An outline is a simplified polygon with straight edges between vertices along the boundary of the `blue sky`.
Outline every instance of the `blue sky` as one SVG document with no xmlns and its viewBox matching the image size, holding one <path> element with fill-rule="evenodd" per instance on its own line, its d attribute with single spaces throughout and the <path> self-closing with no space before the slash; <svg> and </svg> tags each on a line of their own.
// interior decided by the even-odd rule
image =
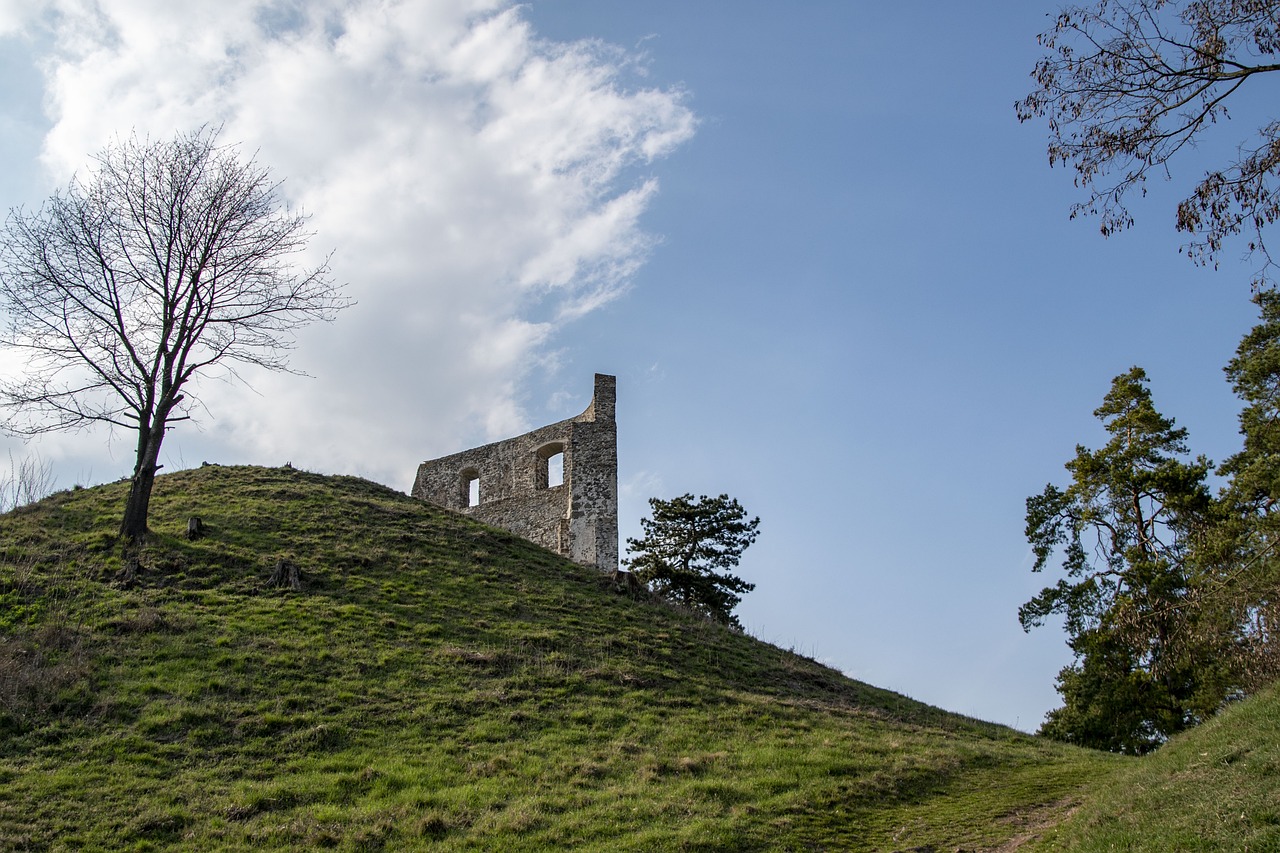
<svg viewBox="0 0 1280 853">
<path fill-rule="evenodd" d="M 1023 634 L 1015 610 L 1052 578 L 1035 576 L 1022 530 L 1025 497 L 1059 481 L 1076 444 L 1103 442 L 1093 412 L 1114 376 L 1139 363 L 1149 371 L 1157 407 L 1190 429 L 1193 448 L 1219 460 L 1236 450 L 1236 404 L 1220 370 L 1253 320 L 1248 266 L 1229 256 L 1217 271 L 1196 268 L 1179 255 L 1172 206 L 1199 173 L 1192 163 L 1136 206 L 1137 227 L 1105 241 L 1090 220 L 1068 221 L 1071 174 L 1047 167 L 1044 126 L 1017 124 L 1012 103 L 1024 93 L 1053 4 L 688 3 L 582 0 L 289 3 L 237 0 L 214 13 L 201 4 L 130 0 L 0 3 L 0 206 L 35 205 L 118 131 L 157 134 L 212 121 L 283 176 L 360 305 L 301 336 L 295 362 L 315 378 L 252 377 L 256 393 L 220 381 L 201 386 L 208 412 L 168 438 L 165 464 L 292 462 L 316 470 L 359 474 L 407 489 L 417 462 L 576 414 L 588 402 L 593 372 L 617 374 L 623 535 L 637 535 L 648 496 L 731 493 L 763 522 L 740 573 L 758 585 L 739 611 L 752 634 L 822 659 L 853 676 L 956 711 L 1032 730 L 1057 702 L 1052 680 L 1069 655 L 1057 628 Z M 8 446 L 55 461 L 62 485 L 116 479 L 130 468 L 128 441 L 90 434 Z"/>
</svg>

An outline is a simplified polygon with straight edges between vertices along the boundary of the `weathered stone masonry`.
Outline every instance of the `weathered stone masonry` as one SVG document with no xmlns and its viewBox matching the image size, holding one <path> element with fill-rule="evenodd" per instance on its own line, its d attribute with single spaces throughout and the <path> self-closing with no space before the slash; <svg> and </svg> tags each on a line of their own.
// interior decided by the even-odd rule
<svg viewBox="0 0 1280 853">
<path fill-rule="evenodd" d="M 583 414 L 512 438 L 420 464 L 411 494 L 507 530 L 583 564 L 613 572 L 618 566 L 617 450 L 615 412 L 616 377 L 596 373 L 593 400 Z M 549 460 L 562 453 L 563 484 L 549 485 Z M 473 481 L 478 481 L 478 503 L 472 505 Z"/>
</svg>

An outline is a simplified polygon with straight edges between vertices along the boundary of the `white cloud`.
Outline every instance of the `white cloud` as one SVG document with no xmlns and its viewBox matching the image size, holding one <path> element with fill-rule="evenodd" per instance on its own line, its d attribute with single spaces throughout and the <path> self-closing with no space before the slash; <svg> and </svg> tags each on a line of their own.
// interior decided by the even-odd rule
<svg viewBox="0 0 1280 853">
<path fill-rule="evenodd" d="M 30 0 L 0 0 L 0 37 L 23 32 L 38 15 L 40 11 L 38 4 L 30 2 Z"/>
<path fill-rule="evenodd" d="M 620 495 L 638 502 L 647 501 L 648 497 L 662 494 L 665 490 L 664 481 L 658 472 L 646 470 L 639 470 L 621 482 L 620 487 Z"/>
<path fill-rule="evenodd" d="M 329 324 L 302 333 L 294 364 L 316 378 L 250 375 L 256 393 L 232 384 L 205 381 L 199 389 L 208 409 L 201 434 L 183 425 L 168 442 L 187 462 L 252 460 L 362 473 L 404 486 L 419 459 L 455 450 L 461 441 L 496 438 L 529 426 L 518 402 L 521 377 L 530 369 L 555 369 L 551 346 L 559 326 L 587 314 L 620 293 L 654 241 L 638 224 L 658 185 L 630 171 L 670 152 L 692 134 L 695 122 L 679 91 L 636 87 L 628 54 L 600 43 L 552 43 L 541 40 L 508 0 L 314 0 L 304 5 L 286 0 L 52 0 L 37 14 L 55 45 L 44 66 L 51 128 L 44 142 L 44 162 L 61 182 L 115 135 L 136 131 L 160 138 L 206 123 L 223 125 L 223 142 L 240 142 L 286 180 L 285 192 L 313 215 L 318 255 L 334 249 L 333 268 L 359 304 Z M 0 32 L 34 20 L 9 0 L 0 1 Z"/>
</svg>

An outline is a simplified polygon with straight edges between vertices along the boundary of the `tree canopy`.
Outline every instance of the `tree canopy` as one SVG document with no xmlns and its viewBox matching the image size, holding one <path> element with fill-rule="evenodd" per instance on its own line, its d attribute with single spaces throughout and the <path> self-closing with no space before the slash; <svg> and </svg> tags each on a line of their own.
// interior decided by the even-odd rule
<svg viewBox="0 0 1280 853">
<path fill-rule="evenodd" d="M 1280 462 L 1280 299 L 1267 235 L 1280 218 L 1280 121 L 1265 82 L 1280 78 L 1280 0 L 1096 0 L 1066 6 L 1039 40 L 1046 52 L 1034 68 L 1035 89 L 1015 105 L 1019 120 L 1047 119 L 1050 163 L 1070 166 L 1085 197 L 1071 213 L 1096 215 L 1105 236 L 1133 225 L 1128 206 L 1153 174 L 1170 178 L 1189 164 L 1204 171 L 1177 204 L 1176 228 L 1189 236 L 1184 250 L 1196 263 L 1216 265 L 1227 245 L 1238 240 L 1257 265 L 1252 283 L 1263 321 L 1244 338 L 1226 373 L 1245 405 L 1240 418 L 1244 447 L 1217 470 L 1227 483 L 1215 496 L 1207 489 L 1208 460 L 1189 456 L 1185 432 L 1155 410 L 1141 369 L 1117 377 L 1097 413 L 1112 439 L 1097 452 L 1081 446 L 1067 466 L 1072 482 L 1028 498 L 1026 521 L 1038 572 L 1059 556 L 1063 576 L 1019 609 L 1024 629 L 1040 624 L 1052 615 L 1062 615 L 1076 661 L 1058 675 L 1064 706 L 1050 713 L 1042 731 L 1055 737 L 1109 749 L 1140 753 L 1280 676 L 1280 645 L 1275 640 L 1280 617 Z M 1245 127 L 1227 122 L 1247 115 Z"/>
<path fill-rule="evenodd" d="M 738 501 L 724 494 L 714 498 L 686 494 L 669 500 L 650 498 L 652 517 L 642 519 L 643 537 L 627 539 L 629 559 L 624 561 L 640 580 L 665 597 L 727 625 L 742 627 L 733 612 L 743 595 L 756 587 L 726 570 L 738 565 L 742 554 L 757 538 L 760 518 L 749 519 Z"/>
<path fill-rule="evenodd" d="M 1202 560 L 1212 571 L 1204 592 L 1204 607 L 1211 608 L 1230 632 L 1222 646 L 1242 692 L 1250 694 L 1280 678 L 1280 532 L 1280 293 L 1265 289 L 1254 296 L 1262 321 L 1244 336 L 1225 373 L 1245 405 L 1239 417 L 1243 448 L 1221 466 L 1218 473 L 1230 479 L 1220 498 L 1222 521 L 1202 547 Z"/>
<path fill-rule="evenodd" d="M 1280 3 L 1275 0 L 1101 0 L 1092 4 L 1067 6 L 1038 40 L 1048 53 L 1034 67 L 1035 90 L 1016 104 L 1018 119 L 1046 118 L 1049 125 L 1049 162 L 1070 165 L 1087 197 L 1071 211 L 1099 216 L 1103 235 L 1125 229 L 1134 223 L 1126 202 L 1133 192 L 1141 193 L 1149 174 L 1168 174 L 1177 155 L 1199 143 L 1208 130 L 1229 117 L 1228 102 L 1239 103 L 1238 93 L 1280 70 Z M 1193 190 L 1178 204 L 1176 226 L 1191 236 L 1186 250 L 1198 263 L 1215 263 L 1226 239 L 1245 233 L 1249 252 L 1260 257 L 1259 281 L 1274 267 L 1263 232 L 1280 218 L 1280 123 L 1273 114 L 1265 116 L 1257 128 L 1239 136 L 1234 155 L 1208 169 Z"/>
<path fill-rule="evenodd" d="M 1192 583 L 1189 556 L 1195 534 L 1208 523 L 1213 498 L 1205 484 L 1211 465 L 1205 458 L 1187 459 L 1186 431 L 1154 409 L 1145 371 L 1137 367 L 1115 378 L 1102 406 L 1095 413 L 1112 439 L 1099 451 L 1077 446 L 1075 457 L 1065 464 L 1072 481 L 1065 489 L 1049 484 L 1041 494 L 1027 499 L 1026 532 L 1036 558 L 1033 571 L 1040 571 L 1059 553 L 1064 576 L 1021 607 L 1018 615 L 1025 630 L 1041 624 L 1051 614 L 1061 614 L 1077 661 L 1059 674 L 1059 688 L 1066 705 L 1050 714 L 1044 732 L 1072 742 L 1125 752 L 1143 752 L 1213 711 L 1222 698 L 1187 649 L 1186 610 L 1180 607 Z"/>
<path fill-rule="evenodd" d="M 159 142 L 132 137 L 118 140 L 96 156 L 86 177 L 76 177 L 35 212 L 14 209 L 0 235 L 0 307 L 6 321 L 0 343 L 25 356 L 25 372 L 0 382 L 0 402 L 8 412 L 2 423 L 9 432 L 26 435 L 97 425 L 126 429 L 136 437 L 136 462 L 120 534 L 134 544 L 145 536 L 148 504 L 161 444 L 172 423 L 188 419 L 196 403 L 191 380 L 215 367 L 234 377 L 236 365 L 287 371 L 293 331 L 308 322 L 331 319 L 345 303 L 325 264 L 298 270 L 292 262 L 308 243 L 307 217 L 286 207 L 268 169 L 217 142 L 218 131 L 206 128 Z"/>
</svg>

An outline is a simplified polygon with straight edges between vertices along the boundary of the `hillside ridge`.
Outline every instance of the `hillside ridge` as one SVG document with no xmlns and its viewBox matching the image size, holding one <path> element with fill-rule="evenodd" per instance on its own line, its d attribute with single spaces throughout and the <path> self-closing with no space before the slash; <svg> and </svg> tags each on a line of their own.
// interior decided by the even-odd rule
<svg viewBox="0 0 1280 853">
<path fill-rule="evenodd" d="M 369 481 L 293 469 L 208 466 L 159 477 L 152 503 L 152 534 L 135 580 L 125 584 L 114 538 L 125 484 L 66 491 L 0 518 L 0 671 L 10 678 L 0 709 L 0 847 L 15 849 L 258 849 L 332 846 L 342 849 L 904 849 L 929 845 L 991 850 L 1016 835 L 1015 816 L 1033 809 L 1068 808 L 1083 782 L 1116 761 L 926 706 L 660 602 L 620 595 L 601 572 Z M 265 581 L 281 558 L 300 567 L 302 591 L 274 590 Z M 207 535 L 189 542 L 184 536 L 189 516 L 202 517 Z"/>
</svg>

